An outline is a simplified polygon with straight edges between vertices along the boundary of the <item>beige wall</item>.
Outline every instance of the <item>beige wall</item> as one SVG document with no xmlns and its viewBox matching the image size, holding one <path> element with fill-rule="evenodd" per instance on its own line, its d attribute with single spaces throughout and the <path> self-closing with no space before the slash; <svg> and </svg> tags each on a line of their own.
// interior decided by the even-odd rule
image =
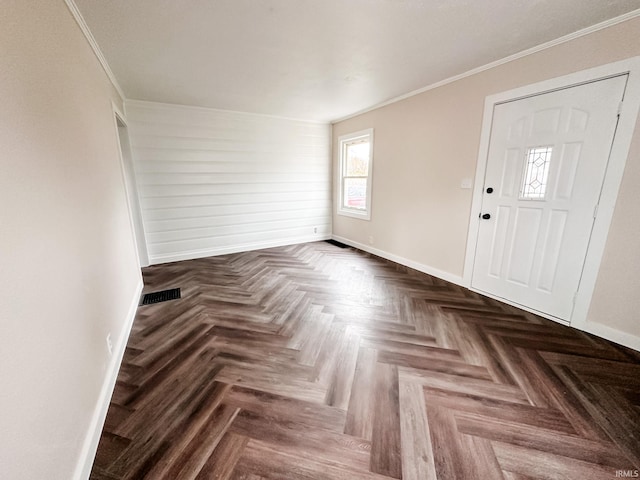
<svg viewBox="0 0 640 480">
<path fill-rule="evenodd" d="M 636 124 L 636 130 L 629 154 L 617 202 L 588 317 L 589 321 L 601 324 L 640 337 L 640 133 L 640 117 Z"/>
<path fill-rule="evenodd" d="M 0 165 L 0 477 L 8 479 L 71 479 L 102 388 L 110 359 L 105 340 L 110 331 L 116 344 L 140 279 L 127 209 L 111 102 L 121 103 L 63 0 L 4 0 L 0 20 L 0 143 L 2 147 Z"/>
<path fill-rule="evenodd" d="M 461 179 L 474 176 L 478 152 L 484 102 L 486 96 L 596 66 L 640 55 L 640 17 L 508 63 L 347 120 L 334 125 L 334 173 L 338 161 L 337 140 L 340 135 L 371 127 L 375 129 L 372 218 L 370 222 L 334 215 L 333 234 L 364 244 L 373 236 L 373 247 L 456 277 L 462 277 L 472 192 L 460 188 Z M 635 145 L 629 158 L 588 319 L 640 337 L 640 234 L 640 206 L 639 125 L 635 134 Z"/>
</svg>

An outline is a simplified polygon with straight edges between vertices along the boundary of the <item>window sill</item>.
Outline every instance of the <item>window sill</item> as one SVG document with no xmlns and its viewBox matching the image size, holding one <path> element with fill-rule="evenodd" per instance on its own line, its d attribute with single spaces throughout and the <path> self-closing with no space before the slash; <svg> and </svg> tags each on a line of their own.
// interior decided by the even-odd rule
<svg viewBox="0 0 640 480">
<path fill-rule="evenodd" d="M 371 216 L 369 211 L 362 211 L 342 209 L 338 209 L 337 212 L 338 215 L 365 220 L 370 220 Z"/>
</svg>

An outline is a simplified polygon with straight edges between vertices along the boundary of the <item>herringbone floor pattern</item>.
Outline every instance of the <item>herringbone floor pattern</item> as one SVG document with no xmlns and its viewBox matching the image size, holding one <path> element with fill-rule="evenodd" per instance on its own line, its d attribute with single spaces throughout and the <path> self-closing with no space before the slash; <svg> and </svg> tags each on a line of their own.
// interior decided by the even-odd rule
<svg viewBox="0 0 640 480">
<path fill-rule="evenodd" d="M 357 251 L 320 242 L 155 266 L 144 269 L 145 292 L 180 287 L 183 299 L 139 308 L 111 404 L 91 479 L 418 479 L 616 479 L 616 471 L 640 469 L 640 356 L 631 351 L 488 299 L 451 284 Z"/>
</svg>

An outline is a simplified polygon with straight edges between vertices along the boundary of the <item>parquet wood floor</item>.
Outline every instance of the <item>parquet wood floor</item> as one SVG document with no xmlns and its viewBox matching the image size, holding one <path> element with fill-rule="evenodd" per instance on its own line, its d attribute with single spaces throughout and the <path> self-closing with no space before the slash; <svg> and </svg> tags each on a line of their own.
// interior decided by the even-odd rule
<svg viewBox="0 0 640 480">
<path fill-rule="evenodd" d="M 616 471 L 640 469 L 640 354 L 481 296 L 460 287 L 361 252 L 320 242 L 155 266 L 144 269 L 145 292 L 181 287 L 181 300 L 140 307 L 125 354 L 91 476 L 93 480 L 136 479 L 284 479 L 586 479 L 616 479 Z"/>
</svg>

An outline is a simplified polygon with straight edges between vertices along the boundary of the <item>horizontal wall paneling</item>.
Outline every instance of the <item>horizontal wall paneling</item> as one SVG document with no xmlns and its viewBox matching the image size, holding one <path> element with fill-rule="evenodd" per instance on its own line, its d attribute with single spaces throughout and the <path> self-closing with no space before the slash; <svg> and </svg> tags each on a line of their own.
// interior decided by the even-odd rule
<svg viewBox="0 0 640 480">
<path fill-rule="evenodd" d="M 133 101 L 127 101 L 126 107 L 141 205 L 151 263 L 156 263 L 329 238 L 331 233 L 331 166 L 330 151 L 331 131 L 329 125 L 234 112 Z"/>
</svg>

